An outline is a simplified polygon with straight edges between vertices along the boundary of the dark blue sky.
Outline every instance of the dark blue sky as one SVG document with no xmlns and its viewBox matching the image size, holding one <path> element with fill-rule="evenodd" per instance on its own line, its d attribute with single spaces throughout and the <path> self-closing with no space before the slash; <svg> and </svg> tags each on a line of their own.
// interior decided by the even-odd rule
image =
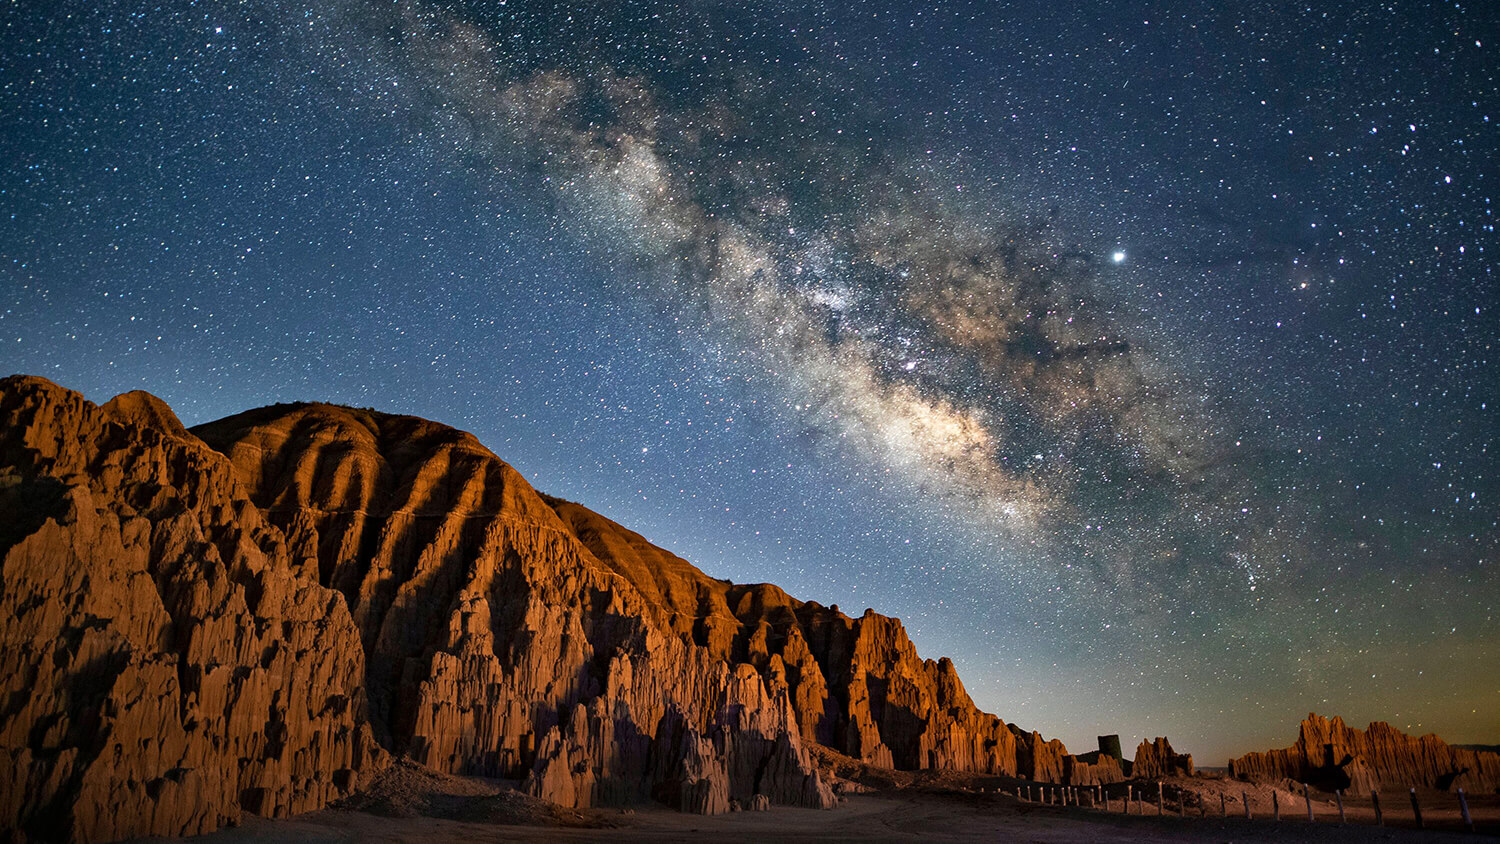
<svg viewBox="0 0 1500 844">
<path fill-rule="evenodd" d="M 583 502 L 727 579 L 776 582 L 800 597 L 902 616 L 925 656 L 953 655 L 975 700 L 1000 716 L 1088 749 L 1095 734 L 1166 735 L 1204 761 L 1292 740 L 1294 722 L 1311 709 L 1472 742 L 1500 738 L 1496 422 L 1496 310 L 1497 14 L 1481 4 L 1098 3 L 1081 12 L 1042 3 L 863 4 L 414 2 L 22 3 L 0 25 L 0 369 L 44 375 L 97 401 L 139 387 L 166 398 L 190 425 L 271 401 L 324 400 L 426 416 L 470 430 L 543 490 Z"/>
</svg>

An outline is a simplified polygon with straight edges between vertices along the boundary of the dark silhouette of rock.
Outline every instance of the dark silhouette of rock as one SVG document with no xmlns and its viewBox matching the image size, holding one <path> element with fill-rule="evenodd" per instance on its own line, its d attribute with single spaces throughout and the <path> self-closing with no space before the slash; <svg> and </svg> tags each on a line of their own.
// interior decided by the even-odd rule
<svg viewBox="0 0 1500 844">
<path fill-rule="evenodd" d="M 1471 793 L 1500 791 L 1500 754 L 1451 746 L 1435 735 L 1412 737 L 1383 722 L 1372 722 L 1364 731 L 1347 726 L 1339 716 L 1328 720 L 1312 712 L 1301 724 L 1297 742 L 1289 748 L 1251 753 L 1229 762 L 1231 775 L 1251 781 L 1274 781 L 1288 778 L 1326 790 L 1344 789 L 1365 792 L 1387 788 L 1427 787 L 1448 790 L 1462 788 Z"/>
<path fill-rule="evenodd" d="M 738 585 L 714 579 L 627 529 L 577 505 L 543 495 L 466 433 L 414 418 L 312 403 L 257 409 L 187 431 L 164 403 L 146 393 L 125 394 L 100 408 L 43 379 L 16 377 L 0 381 L 0 553 L 3 557 L 0 628 L 7 691 L 0 715 L 0 823 L 46 838 L 101 841 L 136 835 L 200 833 L 237 820 L 245 813 L 278 816 L 317 808 L 349 795 L 388 766 L 391 753 L 441 773 L 521 778 L 527 792 L 569 807 L 619 805 L 654 798 L 686 811 L 710 813 L 774 804 L 828 808 L 835 800 L 807 750 L 813 741 L 875 765 L 1014 774 L 1057 783 L 1066 776 L 1066 748 L 977 710 L 948 660 L 921 660 L 899 621 L 867 611 L 857 619 L 766 584 Z"/>
</svg>

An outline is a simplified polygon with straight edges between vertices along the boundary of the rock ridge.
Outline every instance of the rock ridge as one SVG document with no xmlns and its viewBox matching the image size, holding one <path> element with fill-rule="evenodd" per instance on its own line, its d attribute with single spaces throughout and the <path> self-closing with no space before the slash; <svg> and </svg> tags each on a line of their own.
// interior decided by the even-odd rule
<svg viewBox="0 0 1500 844">
<path fill-rule="evenodd" d="M 148 834 L 191 835 L 237 822 L 244 813 L 279 816 L 315 809 L 350 793 L 385 761 L 364 717 L 364 657 L 343 597 L 293 569 L 282 535 L 252 506 L 229 461 L 186 432 L 163 403 L 134 393 L 100 407 L 41 378 L 14 377 L 0 382 L 0 508 L 7 516 L 0 534 L 0 677 L 6 693 L 0 706 L 0 824 L 44 840 L 105 841 Z"/>
<path fill-rule="evenodd" d="M 18 376 L 0 381 L 0 632 L 7 689 L 0 715 L 0 823 L 43 840 L 105 841 L 134 836 L 195 834 L 238 822 L 246 813 L 282 817 L 346 798 L 400 756 L 442 773 L 515 777 L 529 793 L 574 808 L 656 799 L 685 811 L 711 813 L 774 804 L 828 808 L 834 799 L 808 749 L 818 742 L 878 765 L 1062 777 L 1064 749 L 976 709 L 949 660 L 921 660 L 900 622 L 869 611 L 855 619 L 767 584 L 739 585 L 715 579 L 587 508 L 541 494 L 470 435 L 426 420 L 321 404 L 290 404 L 254 410 L 187 430 L 164 402 L 144 392 L 127 393 L 99 407 L 44 379 Z"/>
<path fill-rule="evenodd" d="M 1325 718 L 1311 712 L 1301 723 L 1297 741 L 1292 747 L 1248 754 L 1228 762 L 1231 775 L 1253 781 L 1274 781 L 1288 778 L 1327 790 L 1342 789 L 1363 793 L 1388 788 L 1424 787 L 1450 791 L 1462 788 L 1471 793 L 1500 791 L 1500 753 L 1450 746 L 1436 735 L 1410 736 L 1383 722 L 1372 722 L 1364 731 L 1348 726 L 1341 717 Z"/>
<path fill-rule="evenodd" d="M 1074 759 L 1063 745 L 977 709 L 949 660 L 921 659 L 900 621 L 868 610 L 856 618 L 767 584 L 737 584 L 709 577 L 686 561 L 581 505 L 542 494 L 470 434 L 424 419 L 317 403 L 271 405 L 187 430 L 163 401 L 145 392 L 126 393 L 99 407 L 44 379 L 15 375 L 0 384 L 0 640 L 6 688 L 0 725 L 0 823 L 45 840 L 106 841 L 130 836 L 195 834 L 238 822 L 245 813 L 279 817 L 344 799 L 400 757 L 440 773 L 515 778 L 528 793 L 574 809 L 655 800 L 699 814 L 775 804 L 827 808 L 835 800 L 809 749 L 818 744 L 875 767 L 992 773 L 1046 782 L 1097 783 L 1123 779 L 1119 765 Z"/>
</svg>

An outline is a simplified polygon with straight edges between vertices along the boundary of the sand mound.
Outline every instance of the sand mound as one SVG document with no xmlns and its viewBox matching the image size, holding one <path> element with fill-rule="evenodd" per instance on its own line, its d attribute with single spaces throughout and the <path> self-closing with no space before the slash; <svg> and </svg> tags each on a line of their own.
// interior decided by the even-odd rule
<svg viewBox="0 0 1500 844">
<path fill-rule="evenodd" d="M 363 790 L 335 804 L 335 808 L 390 817 L 406 818 L 423 816 L 444 817 L 457 810 L 470 800 L 498 795 L 501 790 L 500 786 L 480 779 L 443 774 L 405 760 L 398 760 Z"/>
<path fill-rule="evenodd" d="M 406 760 L 399 760 L 373 781 L 369 787 L 335 805 L 335 809 L 367 813 L 390 818 L 434 818 L 486 824 L 598 828 L 619 825 L 605 813 L 566 808 L 515 790 L 503 781 L 441 774 Z"/>
</svg>

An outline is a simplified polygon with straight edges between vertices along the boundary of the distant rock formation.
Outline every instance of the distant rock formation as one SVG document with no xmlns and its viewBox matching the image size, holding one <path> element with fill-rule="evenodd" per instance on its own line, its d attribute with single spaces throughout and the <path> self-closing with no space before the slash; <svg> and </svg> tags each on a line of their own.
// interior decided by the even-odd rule
<svg viewBox="0 0 1500 844">
<path fill-rule="evenodd" d="M 1158 737 L 1148 742 L 1143 740 L 1137 748 L 1131 771 L 1132 777 L 1144 779 L 1158 779 L 1172 777 L 1191 777 L 1195 771 L 1191 754 L 1180 754 L 1175 752 L 1166 737 Z"/>
<path fill-rule="evenodd" d="M 1061 783 L 1071 772 L 1065 747 L 977 710 L 948 660 L 921 660 L 899 621 L 868 611 L 856 619 L 765 584 L 737 585 L 709 578 L 686 562 L 584 507 L 538 494 L 522 477 L 466 433 L 420 419 L 317 404 L 278 405 L 185 430 L 165 404 L 143 392 L 124 395 L 100 408 L 42 378 L 0 380 L 0 669 L 0 824 L 51 839 L 103 841 L 138 835 L 198 833 L 237 821 L 245 812 L 276 817 L 320 807 L 350 793 L 399 755 L 439 772 L 522 778 L 529 793 L 575 808 L 657 799 L 685 811 L 715 813 L 737 805 L 829 807 L 834 799 L 807 750 L 814 741 L 876 766 L 988 772 Z"/>
<path fill-rule="evenodd" d="M 1071 785 L 1105 785 L 1127 780 L 1127 774 L 1120 760 L 1101 751 L 1097 751 L 1077 756 L 1068 756 L 1064 758 L 1064 781 Z"/>
<path fill-rule="evenodd" d="M 1330 791 L 1340 789 L 1364 792 L 1386 788 L 1426 787 L 1447 790 L 1462 788 L 1472 793 L 1500 791 L 1500 754 L 1451 746 L 1435 735 L 1412 737 L 1383 722 L 1372 722 L 1364 731 L 1347 726 L 1339 716 L 1328 720 L 1312 712 L 1301 724 L 1297 742 L 1289 748 L 1249 754 L 1228 762 L 1231 775 L 1251 781 L 1270 781 L 1288 778 Z"/>
</svg>

